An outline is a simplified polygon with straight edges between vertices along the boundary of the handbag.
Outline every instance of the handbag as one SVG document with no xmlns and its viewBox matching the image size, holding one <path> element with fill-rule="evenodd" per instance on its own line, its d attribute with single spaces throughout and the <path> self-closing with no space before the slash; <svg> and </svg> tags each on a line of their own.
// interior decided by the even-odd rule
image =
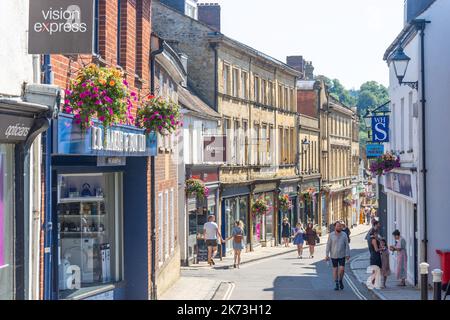
<svg viewBox="0 0 450 320">
<path fill-rule="evenodd" d="M 235 235 L 233 238 L 234 242 L 238 244 L 240 244 L 242 242 L 243 236 L 239 234 L 240 235 Z"/>
<path fill-rule="evenodd" d="M 315 237 L 315 240 L 318 245 L 320 242 L 320 238 L 317 234 Z"/>
</svg>

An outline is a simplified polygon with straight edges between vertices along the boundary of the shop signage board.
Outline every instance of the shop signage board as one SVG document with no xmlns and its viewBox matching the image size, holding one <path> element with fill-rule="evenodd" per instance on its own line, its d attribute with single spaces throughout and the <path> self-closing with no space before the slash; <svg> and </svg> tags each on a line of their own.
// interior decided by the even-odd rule
<svg viewBox="0 0 450 320">
<path fill-rule="evenodd" d="M 30 54 L 93 54 L 94 32 L 94 0 L 29 0 L 29 9 L 28 52 Z"/>
<path fill-rule="evenodd" d="M 404 173 L 390 172 L 385 175 L 385 187 L 387 191 L 393 192 L 409 199 L 415 199 L 415 180 L 411 173 Z"/>
<path fill-rule="evenodd" d="M 113 126 L 105 130 L 101 124 L 95 121 L 93 127 L 82 130 L 80 126 L 74 122 L 72 115 L 60 114 L 56 122 L 57 130 L 57 140 L 55 144 L 58 148 L 57 153 L 67 155 L 79 155 L 109 157 L 157 156 L 157 137 L 156 133 L 145 134 L 143 130 L 128 126 Z"/>
<path fill-rule="evenodd" d="M 204 137 L 204 162 L 217 163 L 226 163 L 226 136 L 222 135 L 211 135 Z"/>
<path fill-rule="evenodd" d="M 384 145 L 382 144 L 367 144 L 366 146 L 366 150 L 367 158 L 377 158 L 383 155 L 384 153 Z"/>
<path fill-rule="evenodd" d="M 15 143 L 22 142 L 26 140 L 33 124 L 34 120 L 33 118 L 22 117 L 6 115 L 7 114 L 1 114 L 0 119 L 0 141 L 8 143 Z"/>
<path fill-rule="evenodd" d="M 384 143 L 389 142 L 389 116 L 373 116 L 372 119 L 372 142 Z"/>
</svg>

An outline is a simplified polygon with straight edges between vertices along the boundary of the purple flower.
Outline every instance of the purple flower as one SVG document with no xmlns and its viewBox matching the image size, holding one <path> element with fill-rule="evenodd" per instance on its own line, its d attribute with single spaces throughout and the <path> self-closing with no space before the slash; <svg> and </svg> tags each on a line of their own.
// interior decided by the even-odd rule
<svg viewBox="0 0 450 320">
<path fill-rule="evenodd" d="M 72 112 L 72 108 L 68 106 L 65 108 L 66 113 L 71 113 Z"/>
<path fill-rule="evenodd" d="M 131 96 L 134 97 L 136 96 L 136 93 L 135 92 L 131 92 Z"/>
<path fill-rule="evenodd" d="M 81 118 L 80 114 L 77 114 L 73 117 L 76 119 L 80 119 Z"/>
<path fill-rule="evenodd" d="M 104 99 L 106 102 L 111 104 L 112 102 L 113 104 L 113 100 L 108 96 L 105 96 Z"/>
<path fill-rule="evenodd" d="M 78 101 L 77 104 L 77 106 L 81 107 L 83 104 L 83 102 L 82 101 Z"/>
<path fill-rule="evenodd" d="M 82 84 L 83 89 L 84 88 L 87 87 L 87 83 L 86 82 Z"/>
<path fill-rule="evenodd" d="M 72 94 L 72 91 L 67 89 L 66 88 L 65 93 L 68 97 L 69 96 Z"/>
<path fill-rule="evenodd" d="M 158 126 L 158 130 L 161 131 L 163 127 L 162 126 Z"/>
<path fill-rule="evenodd" d="M 67 99 L 63 102 L 67 105 L 71 104 L 70 103 L 70 100 Z"/>
<path fill-rule="evenodd" d="M 114 114 L 113 109 L 112 108 L 108 108 L 108 110 L 111 116 Z"/>
<path fill-rule="evenodd" d="M 94 87 L 93 90 L 94 92 L 98 92 L 99 91 L 98 87 Z"/>
<path fill-rule="evenodd" d="M 124 79 L 123 82 L 124 85 L 128 87 L 129 84 L 128 83 L 126 79 Z"/>
<path fill-rule="evenodd" d="M 105 120 L 105 116 L 100 116 L 99 119 L 99 121 L 104 122 Z"/>
<path fill-rule="evenodd" d="M 102 103 L 102 101 L 100 100 L 96 100 L 95 104 L 97 105 L 101 105 Z"/>
</svg>

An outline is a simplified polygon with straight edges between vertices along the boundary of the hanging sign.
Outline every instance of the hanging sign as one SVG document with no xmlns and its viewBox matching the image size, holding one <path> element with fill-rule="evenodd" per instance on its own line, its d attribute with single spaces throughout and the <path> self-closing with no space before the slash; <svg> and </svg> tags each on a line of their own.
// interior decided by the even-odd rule
<svg viewBox="0 0 450 320">
<path fill-rule="evenodd" d="M 383 155 L 384 153 L 384 145 L 382 144 L 367 144 L 366 146 L 366 150 L 367 158 L 377 158 Z"/>
<path fill-rule="evenodd" d="M 204 136 L 204 162 L 217 163 L 226 163 L 226 136 L 222 135 L 212 135 L 210 136 Z"/>
<path fill-rule="evenodd" d="M 94 0 L 29 0 L 29 9 L 28 52 L 30 54 L 93 54 L 94 28 Z"/>
<path fill-rule="evenodd" d="M 372 119 L 372 142 L 384 143 L 389 142 L 389 116 L 373 116 Z"/>
</svg>

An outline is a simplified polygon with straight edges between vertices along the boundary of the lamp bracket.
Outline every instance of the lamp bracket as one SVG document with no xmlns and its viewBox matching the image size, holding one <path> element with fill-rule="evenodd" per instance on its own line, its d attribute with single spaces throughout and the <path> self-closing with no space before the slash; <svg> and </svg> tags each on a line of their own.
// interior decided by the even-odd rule
<svg viewBox="0 0 450 320">
<path fill-rule="evenodd" d="M 413 89 L 418 90 L 418 81 L 414 82 L 400 82 L 401 85 L 407 85 Z"/>
</svg>

